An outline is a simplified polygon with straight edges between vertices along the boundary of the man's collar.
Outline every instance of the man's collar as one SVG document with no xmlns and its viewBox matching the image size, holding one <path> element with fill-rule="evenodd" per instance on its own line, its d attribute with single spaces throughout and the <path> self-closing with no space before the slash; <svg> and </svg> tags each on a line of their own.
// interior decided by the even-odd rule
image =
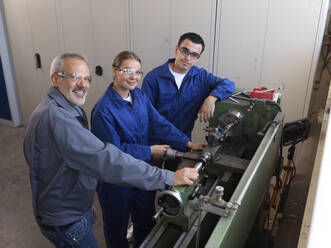
<svg viewBox="0 0 331 248">
<path fill-rule="evenodd" d="M 161 77 L 165 77 L 169 78 L 170 77 L 172 78 L 173 76 L 170 71 L 169 68 L 169 64 L 173 64 L 175 62 L 175 58 L 171 58 L 162 66 L 160 74 Z M 195 75 L 198 71 L 196 66 L 192 66 L 186 74 L 185 78 L 186 77 Z"/>
<path fill-rule="evenodd" d="M 170 78 L 168 77 L 173 77 L 169 69 L 169 64 L 174 63 L 175 59 L 173 58 L 170 59 L 164 64 L 163 65 L 161 68 L 160 75 L 161 77 L 165 77 Z"/>
<path fill-rule="evenodd" d="M 61 92 L 52 86 L 48 89 L 47 94 L 47 95 L 52 99 L 61 107 L 72 113 L 74 116 L 78 116 L 81 115 L 81 111 L 79 107 L 77 106 L 73 107 L 71 104 L 65 97 Z"/>
</svg>

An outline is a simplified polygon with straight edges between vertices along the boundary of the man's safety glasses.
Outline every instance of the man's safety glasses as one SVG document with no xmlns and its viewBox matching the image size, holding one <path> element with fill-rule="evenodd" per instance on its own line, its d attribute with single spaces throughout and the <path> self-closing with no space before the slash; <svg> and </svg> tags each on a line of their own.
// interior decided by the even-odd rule
<svg viewBox="0 0 331 248">
<path fill-rule="evenodd" d="M 200 58 L 200 54 L 195 52 L 190 51 L 188 48 L 184 47 L 179 47 L 179 51 L 184 55 L 190 56 L 193 59 L 198 59 Z"/>
<path fill-rule="evenodd" d="M 77 83 L 84 81 L 85 82 L 91 83 L 92 79 L 91 75 L 87 74 L 77 73 L 73 73 L 69 74 L 65 72 L 55 72 L 56 75 L 63 78 L 67 78 Z"/>
</svg>

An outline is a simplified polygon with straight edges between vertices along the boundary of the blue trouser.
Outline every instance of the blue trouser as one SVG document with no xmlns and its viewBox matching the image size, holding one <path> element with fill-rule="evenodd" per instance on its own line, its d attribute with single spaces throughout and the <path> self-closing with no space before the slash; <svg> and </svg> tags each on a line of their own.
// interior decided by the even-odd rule
<svg viewBox="0 0 331 248">
<path fill-rule="evenodd" d="M 128 242 L 126 238 L 128 223 L 130 213 L 133 224 L 133 229 L 134 247 L 139 247 L 139 246 L 154 226 L 155 222 L 151 219 L 154 213 L 154 192 L 143 190 L 133 187 L 129 187 L 110 184 L 99 181 L 97 189 L 99 200 L 101 207 L 103 216 L 104 228 L 104 232 L 106 243 L 108 248 L 123 248 L 128 247 Z"/>
<path fill-rule="evenodd" d="M 92 211 L 90 211 L 79 220 L 67 228 L 63 229 L 64 228 L 58 227 L 46 228 L 40 225 L 39 226 L 42 234 L 55 245 L 55 247 L 67 248 L 71 247 L 84 248 L 88 247 L 91 248 L 98 248 L 98 245 L 95 236 L 93 232 L 93 220 Z"/>
</svg>

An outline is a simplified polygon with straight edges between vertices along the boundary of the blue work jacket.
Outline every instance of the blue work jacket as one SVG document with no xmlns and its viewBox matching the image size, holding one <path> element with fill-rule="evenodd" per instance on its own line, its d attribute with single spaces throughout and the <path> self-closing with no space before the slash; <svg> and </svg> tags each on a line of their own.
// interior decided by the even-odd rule
<svg viewBox="0 0 331 248">
<path fill-rule="evenodd" d="M 147 74 L 143 80 L 142 89 L 148 96 L 154 107 L 166 118 L 189 137 L 191 137 L 191 133 L 198 113 L 206 97 L 211 96 L 216 96 L 220 101 L 232 95 L 235 89 L 235 85 L 232 81 L 215 76 L 205 70 L 205 69 L 192 66 L 184 78 L 180 89 L 178 89 L 174 78 L 169 69 L 169 63 L 173 63 L 175 59 L 169 59 L 166 63 L 154 69 Z"/>
<path fill-rule="evenodd" d="M 185 148 L 189 138 L 186 136 L 162 116 L 158 112 L 152 105 L 146 95 L 140 89 L 136 88 L 130 92 L 132 99 L 132 103 L 125 100 L 113 89 L 111 84 L 102 97 L 96 104 L 92 113 L 91 122 L 92 132 L 103 141 L 112 143 L 123 151 L 131 155 L 136 158 L 146 161 L 151 161 L 151 152 L 149 140 L 152 136 L 156 137 L 164 144 L 168 144 L 174 148 L 180 150 Z"/>
</svg>

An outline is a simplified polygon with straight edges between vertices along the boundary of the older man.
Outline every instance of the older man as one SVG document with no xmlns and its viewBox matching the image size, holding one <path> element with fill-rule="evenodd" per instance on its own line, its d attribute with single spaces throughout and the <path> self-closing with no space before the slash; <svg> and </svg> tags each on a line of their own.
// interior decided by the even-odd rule
<svg viewBox="0 0 331 248">
<path fill-rule="evenodd" d="M 32 190 L 34 213 L 42 234 L 48 238 L 56 247 L 98 247 L 93 231 L 91 207 L 92 207 L 97 180 L 101 180 L 115 184 L 129 185 L 149 190 L 162 189 L 170 185 L 192 184 L 198 177 L 197 170 L 186 168 L 179 170 L 174 173 L 153 167 L 122 152 L 113 145 L 102 142 L 89 131 L 85 113 L 80 107 L 84 102 L 91 83 L 90 71 L 85 56 L 73 53 L 66 53 L 55 58 L 52 63 L 50 73 L 52 85 L 48 91 L 46 97 L 37 107 L 32 114 L 28 123 L 24 140 L 24 154 L 30 169 L 30 181 Z"/>
</svg>

